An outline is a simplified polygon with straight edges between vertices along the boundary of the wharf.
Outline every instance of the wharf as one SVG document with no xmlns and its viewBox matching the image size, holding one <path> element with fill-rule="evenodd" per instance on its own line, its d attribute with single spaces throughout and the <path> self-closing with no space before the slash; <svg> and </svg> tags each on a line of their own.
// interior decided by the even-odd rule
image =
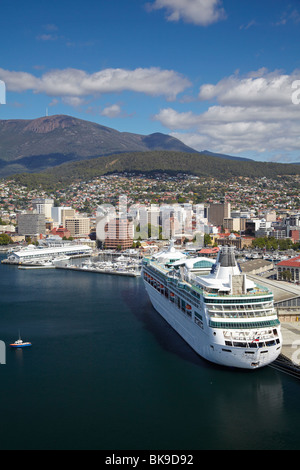
<svg viewBox="0 0 300 470">
<path fill-rule="evenodd" d="M 289 323 L 281 323 L 281 330 L 283 341 L 283 345 L 281 354 L 278 359 L 269 366 L 294 377 L 300 380 L 300 322 L 291 322 Z"/>
<path fill-rule="evenodd" d="M 18 269 L 24 270 L 39 269 L 54 269 L 57 268 L 53 265 L 46 266 L 40 265 L 20 265 L 19 264 Z"/>
</svg>

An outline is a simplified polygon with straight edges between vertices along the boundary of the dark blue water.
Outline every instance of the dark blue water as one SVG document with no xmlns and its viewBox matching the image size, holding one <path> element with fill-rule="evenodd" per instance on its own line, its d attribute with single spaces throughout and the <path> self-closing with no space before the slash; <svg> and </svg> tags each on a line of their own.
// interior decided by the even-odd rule
<svg viewBox="0 0 300 470">
<path fill-rule="evenodd" d="M 0 366 L 0 449 L 58 449 L 151 450 L 240 449 L 300 449 L 300 421 L 299 382 L 270 368 L 254 371 L 235 371 L 211 365 L 197 356 L 152 308 L 146 295 L 141 280 L 121 277 L 53 270 L 19 270 L 15 267 L 0 265 L 0 339 L 7 344 L 17 339 L 19 328 L 23 339 L 33 342 L 33 348 L 19 351 L 7 348 L 7 364 Z"/>
</svg>

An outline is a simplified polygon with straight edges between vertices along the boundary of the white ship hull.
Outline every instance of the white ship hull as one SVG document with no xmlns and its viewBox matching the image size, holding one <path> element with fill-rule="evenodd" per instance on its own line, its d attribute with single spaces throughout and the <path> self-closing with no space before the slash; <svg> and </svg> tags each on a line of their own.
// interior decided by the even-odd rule
<svg viewBox="0 0 300 470">
<path fill-rule="evenodd" d="M 224 336 L 221 330 L 209 328 L 204 325 L 202 329 L 190 318 L 185 314 L 173 303 L 147 282 L 144 282 L 147 293 L 154 308 L 169 324 L 189 345 L 198 354 L 203 358 L 209 361 L 219 365 L 237 368 L 250 369 L 255 369 L 266 366 L 276 360 L 281 351 L 282 338 L 279 331 L 280 345 L 267 346 L 251 350 L 244 348 L 229 347 L 224 345 Z"/>
</svg>

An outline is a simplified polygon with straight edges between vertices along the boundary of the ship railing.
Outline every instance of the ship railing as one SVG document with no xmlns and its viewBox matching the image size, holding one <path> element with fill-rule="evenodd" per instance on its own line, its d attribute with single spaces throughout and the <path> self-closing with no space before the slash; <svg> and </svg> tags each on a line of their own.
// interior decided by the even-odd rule
<svg viewBox="0 0 300 470">
<path fill-rule="evenodd" d="M 204 289 L 206 297 L 220 297 L 222 298 L 227 297 L 229 296 L 234 298 L 241 297 L 249 297 L 249 295 L 253 296 L 257 296 L 261 295 L 272 294 L 270 293 L 272 292 L 267 289 L 263 291 L 257 289 L 253 291 L 249 292 L 245 294 L 232 294 L 212 293 Z"/>
<path fill-rule="evenodd" d="M 239 332 L 225 331 L 223 332 L 224 338 L 225 340 L 234 341 L 241 341 L 249 343 L 251 343 L 255 341 L 268 341 L 273 339 L 279 335 L 275 335 L 273 330 L 269 330 L 267 331 L 263 331 Z"/>
<path fill-rule="evenodd" d="M 228 297 L 228 294 L 216 293 L 211 292 L 199 283 L 198 279 L 198 275 L 192 274 L 194 273 L 190 273 L 185 275 L 185 280 L 188 282 L 192 282 L 194 286 L 199 286 L 204 292 L 206 296 L 211 297 Z M 229 294 L 231 298 L 232 297 L 240 297 L 249 296 L 249 294 L 254 295 L 265 295 L 265 294 L 270 292 L 271 293 L 268 288 L 257 284 L 251 291 L 252 292 L 248 292 L 245 294 Z"/>
<path fill-rule="evenodd" d="M 194 274 L 190 273 L 186 275 L 184 279 L 189 283 L 192 283 L 193 287 L 198 287 L 196 288 L 201 289 L 201 293 L 208 297 L 214 298 L 217 297 L 224 298 L 229 296 L 234 298 L 241 297 L 245 297 L 251 295 L 255 296 L 264 295 L 267 293 L 271 293 L 268 288 L 262 286 L 258 286 L 258 285 L 250 292 L 248 292 L 244 294 L 229 294 L 215 293 L 211 292 L 204 287 L 206 286 L 202 286 L 199 282 L 197 278 L 198 276 Z"/>
<path fill-rule="evenodd" d="M 252 318 L 267 317 L 276 315 L 276 311 L 274 307 L 266 308 L 262 308 L 258 309 L 251 306 L 243 306 L 243 305 L 233 308 L 229 309 L 221 305 L 215 307 L 213 306 L 208 309 L 209 316 L 212 318 Z"/>
<path fill-rule="evenodd" d="M 149 264 L 149 265 L 153 267 L 157 270 L 161 272 L 165 275 L 169 273 L 169 270 L 162 267 L 161 265 L 154 261 L 150 261 Z"/>
</svg>

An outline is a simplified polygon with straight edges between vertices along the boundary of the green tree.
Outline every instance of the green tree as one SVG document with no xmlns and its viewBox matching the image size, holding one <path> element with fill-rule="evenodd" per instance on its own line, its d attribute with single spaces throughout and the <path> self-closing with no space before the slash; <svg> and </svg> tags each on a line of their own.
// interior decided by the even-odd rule
<svg viewBox="0 0 300 470">
<path fill-rule="evenodd" d="M 292 275 L 290 271 L 288 270 L 284 270 L 282 273 L 282 279 L 287 281 L 291 281 L 292 279 Z"/>
<path fill-rule="evenodd" d="M 204 245 L 207 246 L 212 244 L 212 240 L 209 234 L 205 234 L 204 237 Z"/>
<path fill-rule="evenodd" d="M 0 244 L 1 246 L 6 245 L 8 245 L 12 243 L 12 239 L 6 234 L 1 234 L 0 237 Z"/>
</svg>

